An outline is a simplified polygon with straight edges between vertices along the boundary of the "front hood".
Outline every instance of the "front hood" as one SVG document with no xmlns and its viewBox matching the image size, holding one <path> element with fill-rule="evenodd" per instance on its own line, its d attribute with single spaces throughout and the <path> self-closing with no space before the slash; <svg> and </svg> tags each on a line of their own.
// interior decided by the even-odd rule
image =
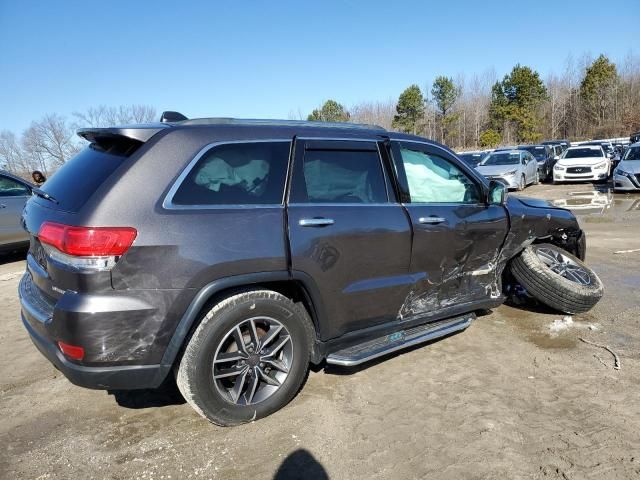
<svg viewBox="0 0 640 480">
<path fill-rule="evenodd" d="M 488 176 L 502 176 L 508 172 L 510 172 L 514 170 L 518 171 L 518 165 L 514 164 L 510 165 L 486 165 L 488 166 L 480 165 L 475 168 L 483 175 Z"/>
<path fill-rule="evenodd" d="M 526 206 L 534 208 L 547 208 L 558 209 L 558 207 L 549 201 L 541 199 L 529 197 L 518 196 L 516 197 L 511 197 L 516 199 Z"/>
<path fill-rule="evenodd" d="M 592 166 L 603 162 L 607 160 L 605 157 L 577 157 L 579 158 L 562 159 L 558 160 L 557 165 L 566 166 L 584 165 L 588 166 Z"/>
<path fill-rule="evenodd" d="M 634 174 L 640 174 L 640 160 L 634 160 L 630 161 L 623 161 L 619 163 L 617 168 L 623 171 Z"/>
</svg>

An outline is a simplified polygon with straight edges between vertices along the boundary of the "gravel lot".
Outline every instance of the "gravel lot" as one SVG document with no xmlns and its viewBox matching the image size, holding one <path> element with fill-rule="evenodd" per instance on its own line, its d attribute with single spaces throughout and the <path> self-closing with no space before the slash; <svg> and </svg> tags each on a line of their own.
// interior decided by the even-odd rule
<svg viewBox="0 0 640 480">
<path fill-rule="evenodd" d="M 0 365 L 0 478 L 29 478 L 173 478 L 263 479 L 268 478 L 400 479 L 409 478 L 577 478 L 611 479 L 640 477 L 640 403 L 637 390 L 640 383 L 640 251 L 615 254 L 621 250 L 640 249 L 640 195 L 623 195 L 593 190 L 593 185 L 538 186 L 527 188 L 527 195 L 567 202 L 577 212 L 588 237 L 587 260 L 605 283 L 606 297 L 590 312 L 562 322 L 563 316 L 543 308 L 502 306 L 479 318 L 467 331 L 357 369 L 326 369 L 311 373 L 303 390 L 284 410 L 256 423 L 225 429 L 208 424 L 185 404 L 175 390 L 118 393 L 81 389 L 70 384 L 35 350 L 19 320 L 19 307 L 16 290 L 25 262 L 19 255 L 3 258 L 0 267 L 0 350 L 3 356 Z M 579 341 L 579 337 L 610 346 L 620 357 L 622 369 L 613 370 L 613 357 L 607 351 Z"/>
</svg>

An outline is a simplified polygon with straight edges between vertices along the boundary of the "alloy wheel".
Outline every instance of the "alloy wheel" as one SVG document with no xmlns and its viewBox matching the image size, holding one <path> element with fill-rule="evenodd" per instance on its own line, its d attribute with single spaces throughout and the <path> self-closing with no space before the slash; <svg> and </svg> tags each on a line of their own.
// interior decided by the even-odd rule
<svg viewBox="0 0 640 480">
<path fill-rule="evenodd" d="M 558 251 L 548 248 L 537 248 L 536 253 L 537 257 L 552 271 L 573 282 L 582 285 L 589 285 L 591 282 L 591 277 L 587 271 L 572 259 Z"/>
<path fill-rule="evenodd" d="M 258 316 L 242 321 L 227 332 L 216 351 L 213 362 L 213 378 L 217 391 L 230 403 L 238 405 L 252 405 L 263 401 L 276 393 L 288 376 L 293 360 L 293 346 L 289 332 L 283 324 L 270 317 Z"/>
</svg>

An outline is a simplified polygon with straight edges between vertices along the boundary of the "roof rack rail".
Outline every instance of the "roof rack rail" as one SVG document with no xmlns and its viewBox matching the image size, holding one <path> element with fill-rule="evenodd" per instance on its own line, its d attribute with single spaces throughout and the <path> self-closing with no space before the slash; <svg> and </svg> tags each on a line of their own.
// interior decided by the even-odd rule
<svg viewBox="0 0 640 480">
<path fill-rule="evenodd" d="M 322 128 L 361 129 L 386 131 L 383 127 L 376 125 L 339 122 L 308 121 L 300 120 L 255 119 L 242 119 L 222 117 L 213 117 L 209 118 L 199 118 L 180 121 L 180 125 L 253 125 L 276 126 L 316 127 Z"/>
<path fill-rule="evenodd" d="M 160 122 L 162 123 L 177 122 L 183 121 L 188 119 L 186 116 L 178 112 L 174 111 L 164 111 L 161 116 L 160 118 Z"/>
</svg>

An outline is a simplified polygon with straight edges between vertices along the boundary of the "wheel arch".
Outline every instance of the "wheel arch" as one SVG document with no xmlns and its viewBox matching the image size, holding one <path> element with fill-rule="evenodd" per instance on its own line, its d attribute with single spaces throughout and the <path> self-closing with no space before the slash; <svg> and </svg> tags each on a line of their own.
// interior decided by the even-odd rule
<svg viewBox="0 0 640 480">
<path fill-rule="evenodd" d="M 180 357 L 191 335 L 211 306 L 234 294 L 254 290 L 272 290 L 279 293 L 304 306 L 312 321 L 315 332 L 316 340 L 312 348 L 311 356 L 312 362 L 317 363 L 323 359 L 318 347 L 322 321 L 321 313 L 322 309 L 318 291 L 314 284 L 310 284 L 304 276 L 292 277 L 288 271 L 275 271 L 273 272 L 261 272 L 222 278 L 212 281 L 200 289 L 181 318 L 166 349 L 162 359 L 162 366 L 172 368 Z"/>
</svg>

